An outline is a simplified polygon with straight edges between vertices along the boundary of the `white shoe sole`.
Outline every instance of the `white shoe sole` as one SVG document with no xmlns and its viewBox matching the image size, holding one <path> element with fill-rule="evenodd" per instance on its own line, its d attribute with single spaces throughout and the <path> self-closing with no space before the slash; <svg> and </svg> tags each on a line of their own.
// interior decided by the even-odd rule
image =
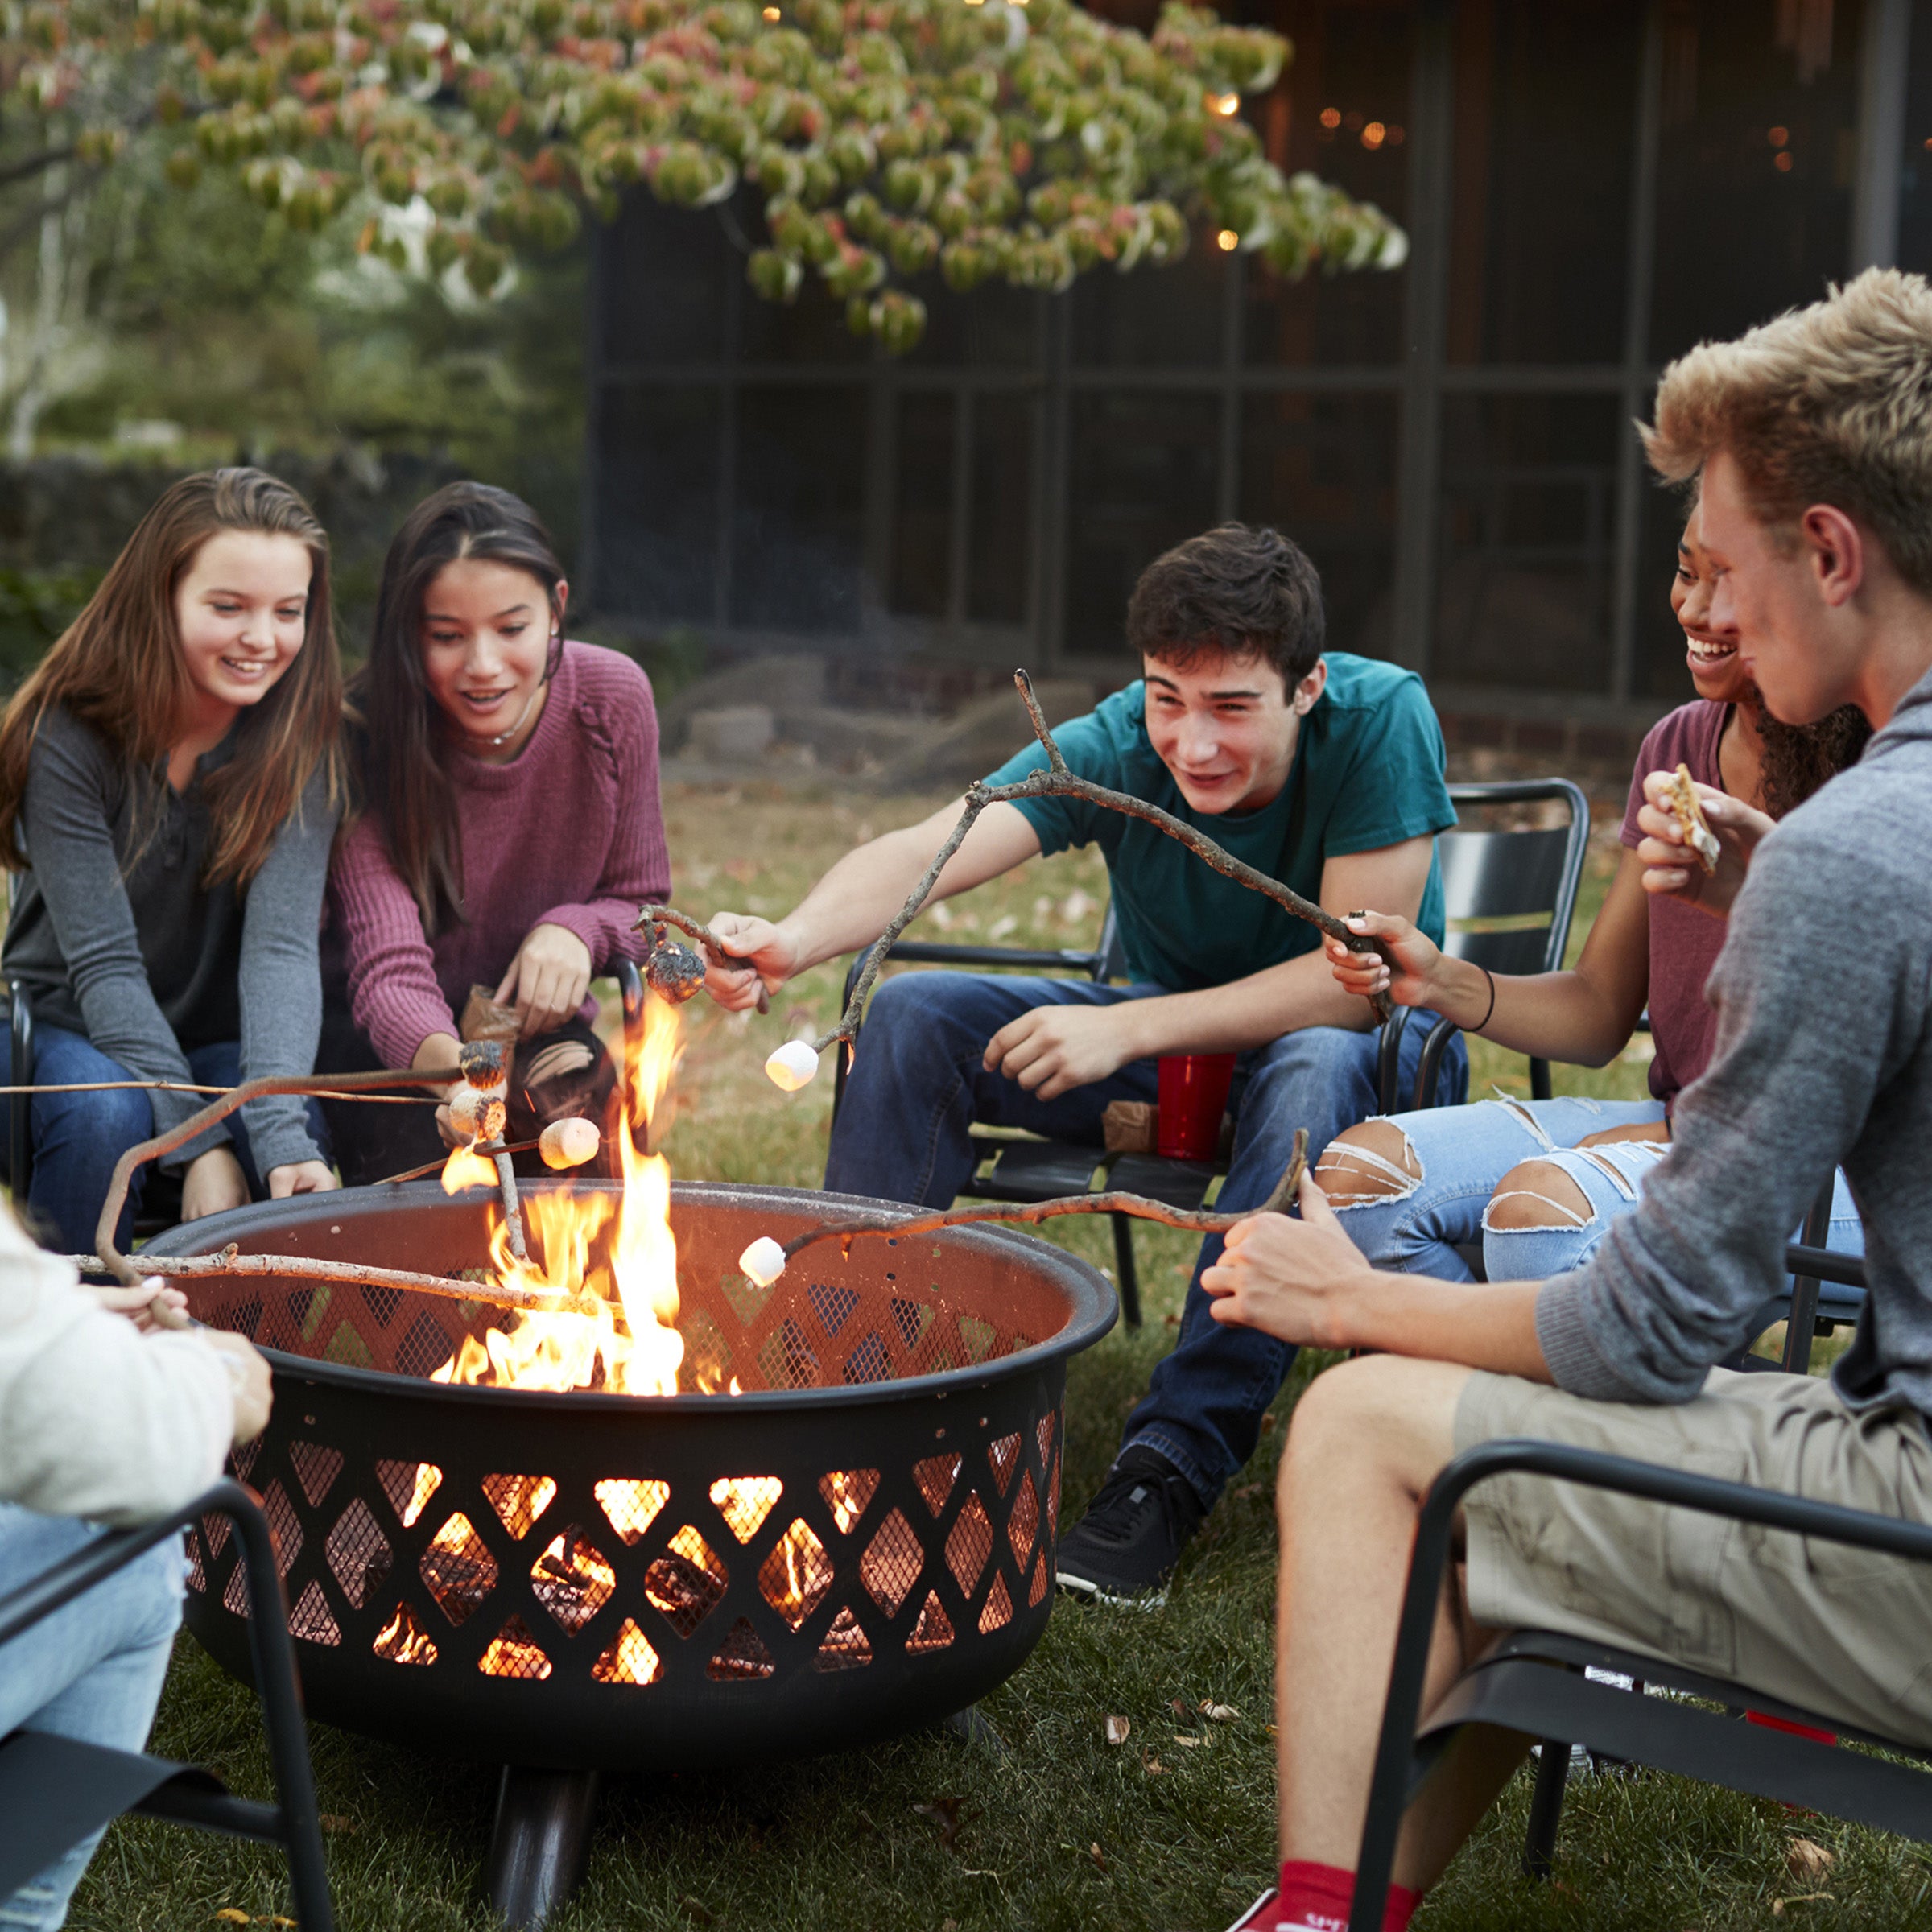
<svg viewBox="0 0 1932 1932">
<path fill-rule="evenodd" d="M 1165 1607 L 1169 1599 L 1169 1586 L 1125 1596 L 1106 1589 L 1083 1577 L 1067 1571 L 1055 1571 L 1056 1586 L 1080 1600 L 1115 1608 L 1141 1611 L 1157 1611 Z"/>
</svg>

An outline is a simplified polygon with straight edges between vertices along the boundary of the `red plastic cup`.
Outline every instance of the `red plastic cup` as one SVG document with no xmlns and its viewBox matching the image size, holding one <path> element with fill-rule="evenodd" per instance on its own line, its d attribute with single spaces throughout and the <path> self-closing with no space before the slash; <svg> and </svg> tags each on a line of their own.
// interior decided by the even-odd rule
<svg viewBox="0 0 1932 1932">
<path fill-rule="evenodd" d="M 1212 1161 L 1218 1152 L 1220 1129 L 1236 1063 L 1236 1054 L 1163 1055 L 1158 1062 L 1158 1152 L 1165 1158 Z"/>
</svg>

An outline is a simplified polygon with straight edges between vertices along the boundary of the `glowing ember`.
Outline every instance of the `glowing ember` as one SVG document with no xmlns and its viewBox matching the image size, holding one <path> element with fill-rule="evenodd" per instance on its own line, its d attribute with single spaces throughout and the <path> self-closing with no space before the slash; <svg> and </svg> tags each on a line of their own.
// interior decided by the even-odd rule
<svg viewBox="0 0 1932 1932">
<path fill-rule="evenodd" d="M 556 1391 L 581 1388 L 635 1395 L 675 1394 L 685 1346 L 677 1328 L 676 1246 L 669 1221 L 670 1173 L 663 1157 L 639 1152 L 635 1142 L 659 1112 L 680 1056 L 677 1009 L 652 995 L 645 1002 L 643 1037 L 634 1063 L 622 1069 L 611 1135 L 621 1153 L 624 1185 L 620 1195 L 561 1190 L 529 1194 L 522 1201 L 530 1258 L 515 1257 L 499 1207 L 492 1206 L 491 1261 L 505 1285 L 557 1296 L 568 1305 L 554 1312 L 527 1313 L 465 1340 L 432 1380 Z M 459 1149 L 444 1169 L 444 1186 L 452 1190 L 496 1177 L 481 1156 Z"/>
</svg>

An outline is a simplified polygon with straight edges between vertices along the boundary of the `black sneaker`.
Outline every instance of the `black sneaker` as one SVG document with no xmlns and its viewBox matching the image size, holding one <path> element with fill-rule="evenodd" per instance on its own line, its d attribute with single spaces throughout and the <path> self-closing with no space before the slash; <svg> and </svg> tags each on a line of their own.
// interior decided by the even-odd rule
<svg viewBox="0 0 1932 1932">
<path fill-rule="evenodd" d="M 1197 1531 L 1207 1512 L 1191 1484 L 1169 1459 L 1149 1447 L 1137 1445 L 1121 1452 L 1083 1517 L 1059 1541 L 1055 1579 L 1061 1587 L 1084 1600 L 1124 1607 L 1158 1608 L 1166 1600 L 1167 1585 L 1182 1551 Z"/>
</svg>

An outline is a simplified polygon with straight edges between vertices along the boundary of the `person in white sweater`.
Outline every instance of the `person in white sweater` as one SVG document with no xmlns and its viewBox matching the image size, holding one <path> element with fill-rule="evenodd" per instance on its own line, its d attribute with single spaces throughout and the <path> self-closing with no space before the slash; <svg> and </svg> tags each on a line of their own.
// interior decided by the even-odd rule
<svg viewBox="0 0 1932 1932">
<path fill-rule="evenodd" d="M 155 1325 L 153 1304 L 180 1308 L 184 1298 L 155 1280 L 138 1289 L 97 1291 L 82 1287 L 71 1265 L 32 1245 L 10 1212 L 0 1208 L 0 1595 L 25 1583 L 109 1527 L 131 1526 L 167 1514 L 192 1500 L 218 1477 L 230 1444 L 249 1441 L 266 1425 L 270 1393 L 266 1362 L 242 1337 L 213 1331 L 167 1331 Z M 140 1749 L 151 1724 L 180 1618 L 184 1567 L 181 1544 L 171 1538 L 0 1649 L 0 1738 L 24 1728 L 124 1749 Z M 100 1837 L 93 1834 L 0 1904 L 4 1932 L 54 1932 Z"/>
</svg>

